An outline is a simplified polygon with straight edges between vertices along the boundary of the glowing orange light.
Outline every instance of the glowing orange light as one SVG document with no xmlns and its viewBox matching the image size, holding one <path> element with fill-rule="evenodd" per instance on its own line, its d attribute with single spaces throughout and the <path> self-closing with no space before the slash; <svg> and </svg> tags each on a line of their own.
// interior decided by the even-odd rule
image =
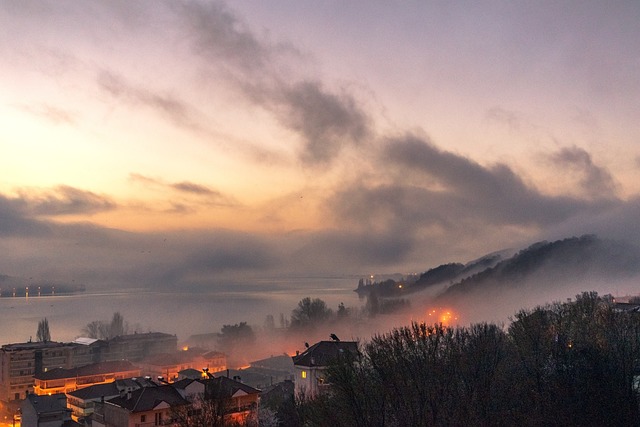
<svg viewBox="0 0 640 427">
<path fill-rule="evenodd" d="M 456 313 L 449 309 L 443 309 L 433 309 L 427 312 L 428 316 L 433 316 L 438 318 L 437 322 L 445 326 L 450 326 L 458 322 L 458 317 Z"/>
</svg>

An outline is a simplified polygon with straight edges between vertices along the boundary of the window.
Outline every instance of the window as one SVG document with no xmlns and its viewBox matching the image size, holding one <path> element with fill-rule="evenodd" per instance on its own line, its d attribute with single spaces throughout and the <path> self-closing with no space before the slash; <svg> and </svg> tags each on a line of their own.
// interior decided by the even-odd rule
<svg viewBox="0 0 640 427">
<path fill-rule="evenodd" d="M 155 425 L 162 425 L 162 418 L 163 420 L 162 412 L 160 412 L 155 414 Z"/>
<path fill-rule="evenodd" d="M 141 424 L 142 423 L 146 422 L 146 415 L 141 415 L 140 422 L 141 420 Z"/>
<path fill-rule="evenodd" d="M 301 373 L 301 377 L 304 379 L 308 378 L 307 377 L 307 372 L 303 370 Z"/>
</svg>

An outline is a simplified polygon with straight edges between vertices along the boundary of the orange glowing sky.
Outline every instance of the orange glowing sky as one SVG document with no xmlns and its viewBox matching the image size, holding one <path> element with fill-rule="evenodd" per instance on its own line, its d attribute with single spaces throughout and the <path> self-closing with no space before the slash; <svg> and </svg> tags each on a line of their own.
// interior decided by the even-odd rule
<svg viewBox="0 0 640 427">
<path fill-rule="evenodd" d="M 300 272 L 420 271 L 451 258 L 464 261 L 489 251 L 542 238 L 589 232 L 637 240 L 636 226 L 640 186 L 640 68 L 640 5 L 634 1 L 509 4 L 482 1 L 471 4 L 428 2 L 401 4 L 382 2 L 171 2 L 28 1 L 0 3 L 0 248 L 12 255 L 0 265 L 0 273 L 21 274 L 28 264 L 41 273 L 92 279 L 91 273 L 73 265 L 84 256 L 98 263 L 95 270 L 107 272 L 125 258 L 142 282 L 197 281 L 208 274 L 239 271 Z M 151 261 L 126 254 L 145 247 L 160 257 Z M 154 276 L 159 264 L 167 270 Z"/>
</svg>

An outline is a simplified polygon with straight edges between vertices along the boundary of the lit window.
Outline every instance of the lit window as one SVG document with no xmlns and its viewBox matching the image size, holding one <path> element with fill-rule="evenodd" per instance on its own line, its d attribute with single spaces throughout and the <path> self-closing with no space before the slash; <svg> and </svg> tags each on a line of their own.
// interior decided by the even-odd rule
<svg viewBox="0 0 640 427">
<path fill-rule="evenodd" d="M 304 379 L 308 378 L 307 377 L 307 373 L 306 371 L 302 371 L 301 373 L 301 377 Z"/>
</svg>

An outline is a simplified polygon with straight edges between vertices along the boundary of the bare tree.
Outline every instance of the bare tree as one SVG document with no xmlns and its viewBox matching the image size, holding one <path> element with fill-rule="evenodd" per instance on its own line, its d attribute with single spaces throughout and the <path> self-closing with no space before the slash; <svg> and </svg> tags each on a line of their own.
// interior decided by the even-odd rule
<svg viewBox="0 0 640 427">
<path fill-rule="evenodd" d="M 43 319 L 39 321 L 37 331 L 36 338 L 38 342 L 46 342 L 51 341 L 51 337 L 47 318 L 43 318 Z"/>
<path fill-rule="evenodd" d="M 114 312 L 111 322 L 108 322 L 100 320 L 95 320 L 87 324 L 82 331 L 87 337 L 97 339 L 110 339 L 117 336 L 126 335 L 129 329 L 127 321 L 125 323 L 123 316 L 118 312 Z"/>
</svg>

